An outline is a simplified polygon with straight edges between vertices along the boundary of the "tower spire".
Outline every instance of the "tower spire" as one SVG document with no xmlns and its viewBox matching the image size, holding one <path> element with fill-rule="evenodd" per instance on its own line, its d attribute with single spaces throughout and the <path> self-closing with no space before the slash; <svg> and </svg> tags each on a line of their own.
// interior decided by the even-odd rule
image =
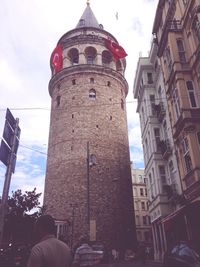
<svg viewBox="0 0 200 267">
<path fill-rule="evenodd" d="M 99 24 L 90 6 L 90 0 L 87 0 L 87 5 L 80 19 L 78 24 L 77 24 L 76 28 L 87 27 L 100 28 Z"/>
</svg>

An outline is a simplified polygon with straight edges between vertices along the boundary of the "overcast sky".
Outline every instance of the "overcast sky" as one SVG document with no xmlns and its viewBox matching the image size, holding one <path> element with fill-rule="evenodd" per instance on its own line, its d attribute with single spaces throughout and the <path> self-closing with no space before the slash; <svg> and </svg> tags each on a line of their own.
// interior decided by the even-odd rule
<svg viewBox="0 0 200 267">
<path fill-rule="evenodd" d="M 0 137 L 2 137 L 5 120 L 5 113 L 8 106 L 15 118 L 19 118 L 20 122 L 21 134 L 20 146 L 18 152 L 16 171 L 12 178 L 10 192 L 17 189 L 28 190 L 32 190 L 35 186 L 38 192 L 43 192 L 46 161 L 46 154 L 48 141 L 50 106 L 50 97 L 48 93 L 48 83 L 51 76 L 50 71 L 49 62 L 51 53 L 60 37 L 69 30 L 75 28 L 80 18 L 86 7 L 86 0 L 9 0 L 1 0 L 0 17 Z M 127 53 L 127 67 L 125 75 L 129 85 L 129 93 L 127 99 L 127 106 L 131 159 L 138 168 L 143 168 L 143 159 L 141 141 L 141 136 L 138 115 L 136 112 L 137 101 L 133 99 L 133 84 L 137 63 L 139 56 L 147 56 L 149 51 L 152 37 L 152 27 L 158 0 L 141 0 L 137 1 L 127 0 L 91 0 L 90 5 L 97 19 L 99 24 L 103 24 L 105 30 L 109 32 L 116 37 L 121 46 L 123 46 Z M 0 161 L 0 195 L 2 192 L 6 168 Z M 116 13 L 118 13 L 118 19 L 116 19 Z"/>
</svg>

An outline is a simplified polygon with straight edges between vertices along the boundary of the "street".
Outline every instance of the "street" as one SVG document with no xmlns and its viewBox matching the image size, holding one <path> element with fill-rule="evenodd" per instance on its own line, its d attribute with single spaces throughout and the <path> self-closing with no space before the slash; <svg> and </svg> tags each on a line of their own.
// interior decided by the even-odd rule
<svg viewBox="0 0 200 267">
<path fill-rule="evenodd" d="M 99 266 L 102 267 L 162 267 L 162 263 L 155 262 L 153 261 L 146 261 L 146 263 L 144 264 L 141 263 L 136 261 L 131 261 L 133 262 L 121 262 L 115 263 L 103 264 Z"/>
</svg>

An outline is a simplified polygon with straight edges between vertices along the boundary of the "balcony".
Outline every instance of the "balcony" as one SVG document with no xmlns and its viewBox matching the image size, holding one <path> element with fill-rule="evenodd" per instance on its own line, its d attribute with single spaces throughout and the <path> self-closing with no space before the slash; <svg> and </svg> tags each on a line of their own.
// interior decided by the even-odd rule
<svg viewBox="0 0 200 267">
<path fill-rule="evenodd" d="M 159 143 L 159 147 L 162 155 L 164 159 L 168 159 L 168 158 L 172 153 L 172 149 L 170 145 L 169 139 L 165 139 L 167 140 L 161 140 Z"/>
<path fill-rule="evenodd" d="M 167 30 L 172 31 L 178 31 L 182 30 L 182 28 L 181 21 L 179 20 L 171 20 L 167 21 L 167 22 L 166 26 Z"/>
<path fill-rule="evenodd" d="M 155 113 L 160 123 L 161 122 L 162 122 L 164 117 L 165 117 L 166 112 L 164 106 L 163 102 L 162 101 L 158 104 L 155 104 L 154 107 Z"/>
</svg>

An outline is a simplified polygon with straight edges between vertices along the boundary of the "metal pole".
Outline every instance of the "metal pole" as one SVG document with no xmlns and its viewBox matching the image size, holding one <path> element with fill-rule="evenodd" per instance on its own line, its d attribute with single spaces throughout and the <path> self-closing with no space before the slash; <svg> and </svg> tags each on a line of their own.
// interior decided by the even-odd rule
<svg viewBox="0 0 200 267">
<path fill-rule="evenodd" d="M 19 122 L 19 120 L 17 117 L 16 122 L 16 123 L 14 131 L 13 140 L 11 148 L 11 153 L 7 167 L 5 177 L 4 186 L 2 195 L 2 199 L 0 209 L 0 244 L 2 244 L 3 240 L 3 234 L 5 217 L 7 212 L 7 204 L 9 191 L 11 178 L 12 174 L 12 168 L 15 155 L 14 154 L 15 147 L 17 138 L 17 134 Z"/>
<path fill-rule="evenodd" d="M 89 167 L 89 142 L 87 142 L 87 212 L 88 228 L 88 232 L 90 236 L 90 177 L 89 173 L 90 175 L 89 170 L 90 172 Z"/>
<path fill-rule="evenodd" d="M 74 231 L 74 215 L 75 217 L 74 212 L 75 208 L 76 207 L 72 206 L 72 230 L 71 243 L 71 249 L 73 249 L 73 245 Z"/>
</svg>

